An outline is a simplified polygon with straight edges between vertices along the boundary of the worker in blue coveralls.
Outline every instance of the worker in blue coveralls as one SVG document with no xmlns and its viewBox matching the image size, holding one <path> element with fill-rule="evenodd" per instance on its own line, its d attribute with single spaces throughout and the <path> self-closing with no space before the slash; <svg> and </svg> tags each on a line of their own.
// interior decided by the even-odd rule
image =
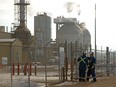
<svg viewBox="0 0 116 87">
<path fill-rule="evenodd" d="M 93 79 L 91 82 L 96 82 L 96 75 L 95 70 L 96 58 L 94 56 L 94 52 L 92 52 L 91 54 L 90 52 L 90 57 L 88 57 L 88 64 L 87 77 L 86 79 L 88 82 L 91 74 Z"/>
<path fill-rule="evenodd" d="M 86 68 L 88 64 L 88 60 L 86 56 L 86 53 L 82 52 L 84 53 L 76 60 L 79 62 L 79 82 L 85 82 L 86 69 Z"/>
</svg>

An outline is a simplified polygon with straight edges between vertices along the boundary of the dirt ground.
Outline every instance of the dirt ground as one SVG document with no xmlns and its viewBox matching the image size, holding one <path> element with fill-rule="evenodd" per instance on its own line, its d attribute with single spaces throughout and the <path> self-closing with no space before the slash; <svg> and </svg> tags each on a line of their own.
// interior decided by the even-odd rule
<svg viewBox="0 0 116 87">
<path fill-rule="evenodd" d="M 54 85 L 55 86 L 50 86 L 53 87 L 116 87 L 116 77 L 100 77 L 102 78 L 98 78 L 97 81 L 98 82 L 77 82 L 79 81 L 71 82 L 66 82 Z"/>
</svg>

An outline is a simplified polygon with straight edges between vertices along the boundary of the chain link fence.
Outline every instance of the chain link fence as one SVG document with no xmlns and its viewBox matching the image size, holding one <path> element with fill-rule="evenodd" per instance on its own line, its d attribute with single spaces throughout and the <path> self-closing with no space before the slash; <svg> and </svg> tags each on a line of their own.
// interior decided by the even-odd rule
<svg viewBox="0 0 116 87">
<path fill-rule="evenodd" d="M 61 46 L 51 44 L 51 46 L 42 47 L 38 46 L 25 46 L 9 45 L 5 44 L 7 45 L 0 45 L 0 82 L 1 80 L 0 84 L 4 86 L 2 87 L 20 87 L 26 85 L 26 87 L 33 87 L 44 86 L 46 87 L 51 84 L 56 83 L 67 81 L 73 81 L 78 79 L 78 62 L 76 61 L 79 56 L 85 49 L 78 48 L 70 44 L 70 45 L 65 47 L 65 45 Z M 108 76 L 115 76 L 116 74 L 116 55 L 115 51 L 104 50 L 100 49 L 101 50 L 97 50 L 96 61 L 97 59 L 96 68 L 96 73 L 97 77 Z M 90 49 L 87 51 L 85 52 L 89 53 Z M 94 50 L 95 49 L 91 50 L 94 51 Z M 67 52 L 65 51 L 68 50 Z"/>
</svg>

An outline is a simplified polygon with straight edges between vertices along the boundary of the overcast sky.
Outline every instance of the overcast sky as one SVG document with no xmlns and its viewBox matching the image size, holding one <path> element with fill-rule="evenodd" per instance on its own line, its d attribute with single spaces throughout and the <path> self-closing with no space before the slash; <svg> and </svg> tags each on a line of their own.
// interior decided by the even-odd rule
<svg viewBox="0 0 116 87">
<path fill-rule="evenodd" d="M 35 16 L 37 12 L 43 11 L 51 13 L 51 17 L 54 18 L 61 15 L 65 17 L 74 17 L 81 21 L 82 22 L 86 22 L 86 26 L 89 31 L 90 31 L 92 38 L 92 45 L 94 45 L 94 18 L 95 10 L 94 6 L 96 2 L 96 17 L 97 41 L 97 46 L 99 47 L 103 46 L 104 48 L 107 46 L 109 46 L 111 50 L 116 50 L 116 42 L 115 40 L 116 34 L 115 30 L 116 32 L 116 4 L 114 1 L 116 0 L 30 0 L 30 6 L 28 6 L 28 16 L 27 25 L 28 27 L 32 33 L 33 35 L 33 28 L 34 30 L 33 24 L 33 20 L 34 14 Z M 9 26 L 9 28 L 14 21 L 14 6 L 13 1 L 15 0 L 0 0 L 0 26 L 2 25 Z M 73 7 L 72 12 L 68 13 L 66 7 L 66 2 L 73 2 Z M 55 39 L 55 25 L 56 24 L 52 23 L 52 38 Z M 79 17 L 78 15 L 76 6 L 79 4 L 80 4 L 80 6 L 81 12 Z M 53 20 L 52 21 L 53 23 Z"/>
</svg>

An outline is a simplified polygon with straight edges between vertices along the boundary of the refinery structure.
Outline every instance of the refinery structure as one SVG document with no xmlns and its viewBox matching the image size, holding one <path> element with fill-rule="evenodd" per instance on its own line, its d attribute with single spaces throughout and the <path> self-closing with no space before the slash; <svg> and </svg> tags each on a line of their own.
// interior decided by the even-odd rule
<svg viewBox="0 0 116 87">
<path fill-rule="evenodd" d="M 34 27 L 34 35 L 31 34 L 30 30 L 33 30 L 27 27 L 27 8 L 30 4 L 29 0 L 14 0 L 14 22 L 12 23 L 11 32 L 8 32 L 8 27 L 2 26 L 0 26 L 0 73 L 5 74 L 10 74 L 10 81 L 9 79 L 11 85 L 10 87 L 20 87 L 18 86 L 14 86 L 17 84 L 13 84 L 13 81 L 20 80 L 25 80 L 24 84 L 28 82 L 28 87 L 37 87 L 35 86 L 30 86 L 31 82 L 33 83 L 35 80 L 36 85 L 39 83 L 44 83 L 44 87 L 48 87 L 47 85 L 54 82 L 58 83 L 59 82 L 64 82 L 69 80 L 74 81 L 78 79 L 79 77 L 78 69 L 78 65 L 77 58 L 79 58 L 83 52 L 86 52 L 89 57 L 89 53 L 93 51 L 97 53 L 96 54 L 95 56 L 97 61 L 96 66 L 96 72 L 98 76 L 104 76 L 115 75 L 116 73 L 116 62 L 115 58 L 116 53 L 114 52 L 109 51 L 109 49 L 107 46 L 106 50 L 100 50 L 92 49 L 91 46 L 91 36 L 90 32 L 86 27 L 84 22 L 80 22 L 78 18 L 61 16 L 57 16 L 56 18 L 52 18 L 51 14 L 47 12 L 37 12 L 37 13 L 33 18 L 34 23 L 33 29 Z M 56 37 L 55 40 L 52 40 L 52 29 L 56 30 L 55 35 L 56 33 Z M 52 22 L 55 26 L 55 28 L 52 28 Z M 31 75 L 36 78 L 30 78 Z M 3 86 L 5 87 L 9 87 L 10 86 Z M 1 81 L 0 85 L 3 82 Z M 69 5 L 71 4 L 70 2 Z M 39 87 L 41 86 L 36 86 Z"/>
<path fill-rule="evenodd" d="M 44 47 L 51 47 L 46 50 L 49 51 L 49 55 L 48 53 L 47 56 L 54 58 L 57 56 L 58 56 L 58 54 L 56 55 L 58 52 L 54 52 L 56 51 L 57 45 L 60 47 L 63 47 L 65 43 L 66 40 L 69 45 L 72 42 L 74 45 L 77 40 L 78 48 L 83 51 L 87 51 L 91 44 L 91 36 L 88 30 L 84 27 L 84 23 L 79 23 L 76 18 L 70 18 L 60 17 L 54 18 L 53 22 L 56 24 L 56 32 L 53 33 L 56 33 L 56 40 L 54 41 L 52 41 L 51 36 L 51 19 L 52 19 L 50 14 L 45 12 L 38 12 L 36 16 L 34 16 L 34 36 L 31 35 L 30 30 L 27 26 L 27 8 L 30 4 L 28 0 L 14 0 L 14 5 L 15 13 L 14 11 L 15 16 L 13 26 L 12 32 L 5 32 L 5 27 L 3 26 L 0 27 L 0 34 L 1 42 L 5 43 L 13 43 L 12 40 L 17 39 L 19 39 L 15 41 L 18 41 L 16 47 L 17 45 L 19 49 L 20 48 L 20 52 L 18 52 L 19 50 L 18 50 L 15 52 L 13 52 L 13 61 L 14 63 L 16 59 L 14 58 L 18 58 L 18 62 L 21 63 L 25 63 L 28 61 L 33 61 L 37 60 L 40 61 L 44 56 Z M 1 55 L 1 60 L 2 62 L 2 57 L 6 56 L 8 58 L 7 56 L 10 56 L 9 53 L 6 55 Z M 10 42 L 9 41 L 10 39 L 12 41 Z M 42 56 L 41 57 L 41 58 L 38 57 Z M 10 61 L 9 58 L 8 61 Z M 5 42 L 4 41 L 5 38 Z M 13 49 L 15 49 L 14 47 Z M 8 42 L 7 41 L 8 39 Z M 8 63 L 9 65 L 9 62 Z"/>
</svg>

